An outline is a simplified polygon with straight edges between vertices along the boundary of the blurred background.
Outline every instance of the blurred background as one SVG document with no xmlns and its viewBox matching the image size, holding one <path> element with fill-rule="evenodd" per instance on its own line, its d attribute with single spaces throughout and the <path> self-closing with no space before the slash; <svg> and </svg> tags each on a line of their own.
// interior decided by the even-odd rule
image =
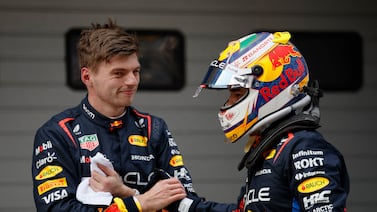
<svg viewBox="0 0 377 212">
<path fill-rule="evenodd" d="M 310 72 L 321 72 L 333 88 L 342 85 L 342 90 L 325 89 L 325 96 L 321 99 L 322 125 L 320 129 L 329 142 L 333 143 L 344 155 L 351 179 L 351 190 L 348 203 L 348 211 L 373 211 L 377 206 L 377 202 L 374 193 L 377 189 L 376 153 L 377 143 L 377 125 L 372 121 L 377 119 L 377 70 L 377 55 L 373 52 L 377 47 L 377 8 L 371 0 L 335 0 L 331 1 L 323 0 L 312 1 L 292 0 L 281 1 L 241 0 L 230 1 L 214 0 L 169 1 L 165 0 L 148 1 L 144 0 L 134 1 L 70 0 L 60 1 L 38 0 L 0 1 L 0 188 L 0 211 L 35 211 L 32 192 L 31 160 L 35 130 L 53 115 L 69 107 L 76 106 L 85 95 L 85 91 L 70 87 L 67 78 L 66 35 L 69 30 L 76 27 L 88 27 L 92 23 L 104 23 L 109 17 L 116 19 L 117 23 L 125 28 L 164 30 L 169 29 L 179 31 L 183 38 L 183 58 L 176 87 L 172 90 L 153 88 L 139 91 L 134 104 L 138 109 L 165 118 L 183 154 L 185 162 L 191 173 L 196 191 L 209 200 L 231 203 L 235 202 L 246 175 L 245 171 L 238 172 L 237 166 L 243 155 L 244 142 L 226 144 L 217 119 L 218 108 L 225 100 L 227 94 L 216 91 L 205 91 L 196 99 L 191 98 L 211 62 L 229 42 L 256 30 L 267 29 L 315 33 L 320 32 L 355 32 L 359 37 L 360 51 L 348 47 L 354 44 L 353 40 L 332 39 L 341 42 L 342 52 L 324 47 L 328 44 L 323 43 L 325 59 L 334 56 L 332 61 L 343 68 L 323 72 L 330 64 L 311 64 L 318 69 Z M 342 70 L 349 65 L 360 65 L 350 70 Z M 350 56 L 343 59 L 337 56 L 341 53 Z"/>
</svg>

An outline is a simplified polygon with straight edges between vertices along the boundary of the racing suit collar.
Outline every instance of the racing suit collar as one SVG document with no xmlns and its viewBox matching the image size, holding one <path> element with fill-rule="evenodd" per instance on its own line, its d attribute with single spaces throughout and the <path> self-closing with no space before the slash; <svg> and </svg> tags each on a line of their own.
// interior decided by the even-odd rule
<svg viewBox="0 0 377 212">
<path fill-rule="evenodd" d="M 125 123 L 126 115 L 124 115 L 121 117 L 117 119 L 113 119 L 105 116 L 100 113 L 93 108 L 90 104 L 87 97 L 82 100 L 81 105 L 81 109 L 86 118 L 90 120 L 96 124 L 97 125 L 103 126 L 104 128 L 108 128 L 111 132 L 115 129 L 123 127 L 123 123 Z M 125 108 L 127 110 L 125 114 L 128 113 L 129 108 Z"/>
<path fill-rule="evenodd" d="M 320 127 L 319 122 L 319 117 L 314 116 L 310 114 L 305 113 L 301 113 L 296 115 L 291 115 L 272 126 L 267 129 L 263 132 L 262 139 L 255 148 L 251 148 L 244 156 L 238 166 L 239 171 L 246 167 L 249 169 L 255 164 L 257 160 L 261 158 L 262 154 L 265 150 L 278 143 L 281 139 L 283 135 L 296 130 L 312 129 L 316 129 Z"/>
</svg>

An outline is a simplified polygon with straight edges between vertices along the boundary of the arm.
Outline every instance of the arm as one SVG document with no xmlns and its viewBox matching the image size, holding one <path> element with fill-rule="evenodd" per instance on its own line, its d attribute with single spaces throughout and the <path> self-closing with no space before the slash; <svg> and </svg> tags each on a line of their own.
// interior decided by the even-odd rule
<svg viewBox="0 0 377 212">
<path fill-rule="evenodd" d="M 309 133 L 299 141 L 292 152 L 292 157 L 291 170 L 293 170 L 292 183 L 296 198 L 299 206 L 303 211 L 322 210 L 340 211 L 343 212 L 346 207 L 346 199 L 349 192 L 349 179 L 344 160 L 340 152 L 322 138 L 319 134 Z"/>
<path fill-rule="evenodd" d="M 174 178 L 168 178 L 170 179 L 165 179 L 158 182 L 149 190 L 141 195 L 135 196 L 139 201 L 143 211 L 155 211 L 163 208 L 174 202 L 182 199 L 186 197 L 185 191 L 182 185 L 178 179 Z"/>
<path fill-rule="evenodd" d="M 105 175 L 101 174 L 96 171 L 91 171 L 91 176 L 89 180 L 89 184 L 92 189 L 97 192 L 101 191 L 104 192 L 109 192 L 114 196 L 124 198 L 136 195 L 139 194 L 137 190 L 131 188 L 124 184 L 121 178 L 117 172 L 115 170 L 105 166 L 102 164 L 98 163 L 97 165 L 100 170 L 102 170 Z"/>
<path fill-rule="evenodd" d="M 178 179 L 183 185 L 187 193 L 187 197 L 186 198 L 171 205 L 167 209 L 170 211 L 189 211 L 232 211 L 236 209 L 236 204 L 226 204 L 208 201 L 205 201 L 205 199 L 198 196 L 195 192 L 193 185 L 191 176 L 187 168 L 185 167 L 183 157 L 180 150 L 167 126 L 165 122 L 161 120 L 160 126 L 161 136 L 158 140 L 159 142 L 157 146 L 155 147 L 159 153 L 160 157 L 158 159 L 158 168 L 159 168 L 165 171 L 171 176 Z"/>
<path fill-rule="evenodd" d="M 123 198 L 132 197 L 138 207 L 140 207 L 139 210 L 146 211 L 155 211 L 163 208 L 174 202 L 182 199 L 187 196 L 184 188 L 178 179 L 174 178 L 164 179 L 159 180 L 156 184 L 143 194 L 136 194 L 134 190 L 125 185 L 116 171 L 100 164 L 97 166 L 107 175 L 104 176 L 95 171 L 92 172 L 92 176 L 89 181 L 91 188 L 95 191 L 110 192 L 114 197 L 118 197 Z"/>
<path fill-rule="evenodd" d="M 76 199 L 76 190 L 82 179 L 80 164 L 80 154 L 76 143 L 57 124 L 51 122 L 38 130 L 35 136 L 33 151 L 32 165 L 33 191 L 35 203 L 37 211 L 86 211 L 84 212 L 98 211 L 98 209 L 106 209 L 108 205 L 87 205 L 82 203 Z M 131 195 L 116 202 L 121 204 L 130 211 L 138 211 L 136 200 Z M 113 208 L 114 203 L 109 209 Z M 114 200 L 119 200 L 119 198 Z"/>
<path fill-rule="evenodd" d="M 156 153 L 154 154 L 158 155 L 156 168 L 161 169 L 167 172 L 171 176 L 176 178 L 180 180 L 182 184 L 185 188 L 187 193 L 195 193 L 194 189 L 192 185 L 192 180 L 189 172 L 187 168 L 185 167 L 183 157 L 180 150 L 166 124 L 162 119 L 153 119 L 153 125 L 155 129 L 158 128 L 159 132 L 157 136 L 152 134 L 153 144 Z"/>
<path fill-rule="evenodd" d="M 78 164 L 75 164 L 74 157 L 74 147 L 73 143 L 65 138 L 64 134 L 60 134 L 57 126 L 50 125 L 46 125 L 37 131 L 34 142 L 32 165 L 33 189 L 35 204 L 38 211 L 57 211 L 64 210 L 87 211 L 95 211 L 96 208 L 81 204 L 76 200 L 75 196 L 76 188 L 81 180 L 81 176 L 78 172 Z"/>
</svg>

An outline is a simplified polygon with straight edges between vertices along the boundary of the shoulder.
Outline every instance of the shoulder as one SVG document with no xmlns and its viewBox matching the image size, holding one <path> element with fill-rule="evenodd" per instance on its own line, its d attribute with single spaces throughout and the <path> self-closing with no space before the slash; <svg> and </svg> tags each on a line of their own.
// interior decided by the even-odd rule
<svg viewBox="0 0 377 212">
<path fill-rule="evenodd" d="M 331 158 L 335 159 L 336 158 L 339 160 L 343 160 L 343 156 L 337 148 L 326 140 L 322 135 L 322 134 L 315 130 L 303 130 L 293 133 L 292 139 L 290 139 L 286 145 L 282 144 L 281 147 L 285 150 L 282 150 L 284 157 L 288 157 L 294 161 L 300 160 L 300 158 L 310 158 L 314 159 L 321 158 Z"/>
<path fill-rule="evenodd" d="M 54 115 L 48 120 L 44 123 L 38 128 L 37 133 L 48 131 L 56 131 L 56 129 L 60 128 L 67 123 L 71 121 L 76 119 L 80 114 L 79 106 L 77 106 L 65 110 Z"/>
<path fill-rule="evenodd" d="M 277 149 L 278 156 L 285 158 L 287 157 L 291 159 L 295 159 L 304 156 L 313 156 L 336 155 L 342 157 L 340 152 L 330 143 L 322 136 L 322 134 L 315 130 L 301 130 L 293 133 L 289 133 L 287 137 L 282 138 L 280 143 L 277 145 Z"/>
<path fill-rule="evenodd" d="M 149 123 L 149 124 L 158 125 L 166 125 L 166 123 L 164 119 L 158 116 L 145 112 L 143 112 L 133 107 L 128 108 L 130 109 L 131 113 L 137 117 L 139 119 L 147 119 Z"/>
<path fill-rule="evenodd" d="M 154 140 L 158 143 L 162 142 L 167 137 L 171 137 L 171 134 L 165 121 L 165 120 L 158 116 L 153 115 L 149 113 L 143 112 L 140 111 L 132 107 L 130 107 L 130 112 L 137 118 L 135 118 L 138 123 L 139 127 L 143 128 L 147 130 L 148 138 Z"/>
<path fill-rule="evenodd" d="M 76 117 L 79 116 L 79 111 L 77 106 L 73 108 L 67 109 L 53 116 L 48 120 L 39 128 L 36 131 L 34 139 L 34 148 L 42 148 L 46 147 L 50 148 L 59 149 L 62 151 L 66 151 L 68 147 L 76 147 L 76 144 L 73 138 L 68 126 L 71 121 L 75 120 Z"/>
<path fill-rule="evenodd" d="M 302 149 L 302 148 L 306 149 L 310 148 L 321 149 L 327 149 L 333 151 L 337 151 L 335 147 L 330 143 L 326 140 L 322 134 L 315 130 L 303 130 L 295 133 L 294 134 L 294 142 L 293 140 L 294 145 L 294 149 Z"/>
</svg>

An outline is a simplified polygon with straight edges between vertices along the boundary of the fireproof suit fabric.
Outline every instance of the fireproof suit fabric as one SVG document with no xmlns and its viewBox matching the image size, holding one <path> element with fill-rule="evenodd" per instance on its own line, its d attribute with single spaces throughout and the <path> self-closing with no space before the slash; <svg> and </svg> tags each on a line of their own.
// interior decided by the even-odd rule
<svg viewBox="0 0 377 212">
<path fill-rule="evenodd" d="M 106 208 L 106 206 L 91 206 L 80 203 L 76 198 L 76 190 L 83 177 L 90 177 L 90 159 L 100 151 L 112 164 L 127 186 L 142 191 L 147 184 L 152 172 L 156 168 L 163 169 L 172 176 L 177 177 L 182 183 L 189 194 L 195 196 L 190 175 L 184 165 L 181 153 L 163 119 L 145 113 L 141 113 L 129 106 L 125 115 L 116 120 L 105 117 L 94 110 L 85 97 L 78 106 L 58 114 L 48 121 L 36 132 L 34 144 L 32 164 L 33 188 L 35 203 L 38 211 L 98 211 L 98 208 Z M 132 197 L 122 199 L 129 211 L 138 211 Z"/>
<path fill-rule="evenodd" d="M 344 159 L 340 152 L 332 145 L 325 140 L 320 133 L 314 130 L 302 130 L 294 133 L 290 133 L 274 148 L 266 152 L 263 159 L 249 170 L 247 186 L 247 192 L 245 196 L 245 210 L 258 211 L 324 211 L 341 212 L 345 211 L 346 205 L 346 199 L 349 192 L 349 178 Z"/>
<path fill-rule="evenodd" d="M 349 177 L 343 157 L 340 152 L 324 139 L 320 133 L 314 130 L 303 130 L 293 133 L 288 133 L 286 137 L 282 139 L 280 143 L 264 152 L 263 157 L 253 166 L 248 169 L 248 174 L 245 186 L 241 190 L 237 209 L 234 209 L 230 204 L 228 208 L 223 205 L 219 205 L 213 202 L 200 202 L 197 206 L 197 211 L 231 211 L 240 212 L 244 211 L 263 212 L 268 211 L 291 212 L 307 211 L 314 212 L 342 212 L 346 211 L 346 199 L 349 192 Z"/>
</svg>

